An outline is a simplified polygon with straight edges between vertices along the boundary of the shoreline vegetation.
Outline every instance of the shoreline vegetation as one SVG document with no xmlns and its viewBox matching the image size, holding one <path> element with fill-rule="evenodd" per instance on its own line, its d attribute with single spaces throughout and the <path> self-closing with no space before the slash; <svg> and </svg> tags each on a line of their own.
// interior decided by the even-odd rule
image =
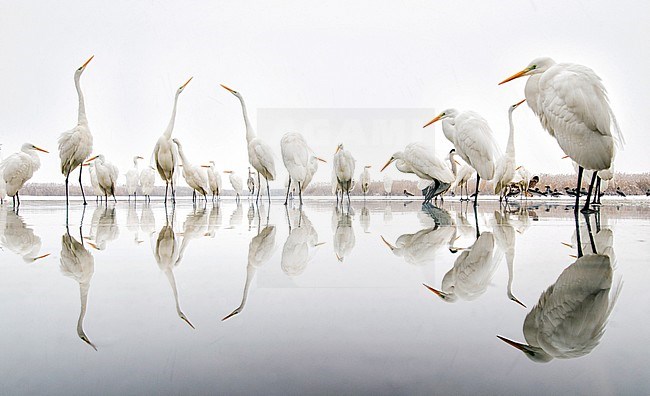
<svg viewBox="0 0 650 396">
<path fill-rule="evenodd" d="M 650 187 L 650 173 L 633 174 L 617 173 L 613 179 L 609 181 L 607 188 L 602 191 L 607 195 L 614 195 L 617 187 L 629 195 L 645 195 Z M 65 196 L 65 187 L 63 183 L 27 183 L 20 192 L 22 196 Z M 563 193 L 565 187 L 574 188 L 576 176 L 572 174 L 551 175 L 542 173 L 537 187 L 543 191 L 546 185 Z M 394 180 L 392 188 L 392 195 L 400 195 L 406 190 L 416 195 L 422 195 L 417 186 L 417 180 L 401 180 Z M 323 196 L 332 195 L 330 183 L 326 182 L 313 183 L 304 194 Z M 381 196 L 385 195 L 382 180 L 372 180 L 367 196 Z M 177 195 L 182 196 L 192 195 L 192 190 L 184 185 L 177 188 Z M 155 186 L 151 196 L 164 196 L 165 186 Z M 481 182 L 481 191 L 487 192 L 494 191 L 492 182 Z M 79 185 L 70 185 L 70 196 L 81 195 Z M 83 185 L 87 197 L 94 197 L 93 188 L 89 185 Z M 285 188 L 275 188 L 271 190 L 271 195 L 285 195 Z M 124 184 L 116 187 L 116 195 L 127 195 Z M 470 193 L 474 192 L 476 179 L 472 178 L 468 184 Z M 224 196 L 235 195 L 229 184 L 223 192 Z M 350 194 L 357 196 L 363 195 L 361 189 L 357 187 Z M 583 180 L 583 187 L 588 188 L 588 181 Z M 456 194 L 460 193 L 458 188 Z"/>
</svg>

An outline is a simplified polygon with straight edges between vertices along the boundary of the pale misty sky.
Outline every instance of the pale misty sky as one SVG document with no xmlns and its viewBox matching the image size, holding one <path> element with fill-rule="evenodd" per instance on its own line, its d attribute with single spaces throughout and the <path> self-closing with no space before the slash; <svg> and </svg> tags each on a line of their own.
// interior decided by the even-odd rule
<svg viewBox="0 0 650 396">
<path fill-rule="evenodd" d="M 238 100 L 219 86 L 221 82 L 243 93 L 255 126 L 257 109 L 268 108 L 368 108 L 445 109 L 476 110 L 488 120 L 503 150 L 507 139 L 507 107 L 524 97 L 524 78 L 500 87 L 496 83 L 527 65 L 534 57 L 549 56 L 560 62 L 580 63 L 592 67 L 603 80 L 628 145 L 616 158 L 617 172 L 648 172 L 650 163 L 646 150 L 650 139 L 645 124 L 650 84 L 647 39 L 650 35 L 650 3 L 635 1 L 420 1 L 362 1 L 228 2 L 211 0 L 190 2 L 168 1 L 89 1 L 21 2 L 0 1 L 0 74 L 3 78 L 0 100 L 0 141 L 4 158 L 27 141 L 52 151 L 41 156 L 42 166 L 32 181 L 62 181 L 56 143 L 60 133 L 75 126 L 77 118 L 77 98 L 72 73 L 91 55 L 95 55 L 81 79 L 96 154 L 102 153 L 125 174 L 134 155 L 142 155 L 148 161 L 157 138 L 163 133 L 170 116 L 174 92 L 190 75 L 195 77 L 180 98 L 174 136 L 180 139 L 194 164 L 214 159 L 219 169 L 234 169 L 242 175 L 248 167 L 243 122 Z M 515 113 L 517 161 L 533 172 L 573 172 L 554 140 L 544 132 L 528 106 Z M 374 164 L 373 178 L 379 179 L 378 169 L 391 154 L 411 142 L 390 131 L 347 138 L 304 135 L 318 155 L 330 160 L 340 139 L 358 160 L 358 174 L 362 164 Z M 435 141 L 437 154 L 442 157 L 451 148 L 438 125 L 434 129 L 414 127 L 407 139 Z M 257 131 L 276 151 L 276 168 L 283 168 L 278 144 L 283 131 L 266 131 L 259 127 Z M 320 169 L 316 180 L 330 180 L 331 163 Z M 420 126 L 437 114 L 421 118 Z M 367 146 L 363 143 L 372 138 L 376 142 Z"/>
</svg>

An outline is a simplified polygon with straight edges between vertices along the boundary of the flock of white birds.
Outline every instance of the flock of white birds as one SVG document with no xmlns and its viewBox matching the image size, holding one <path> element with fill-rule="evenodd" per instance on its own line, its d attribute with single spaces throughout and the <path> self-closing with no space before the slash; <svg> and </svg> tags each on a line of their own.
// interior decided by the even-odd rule
<svg viewBox="0 0 650 396">
<path fill-rule="evenodd" d="M 555 139 L 562 150 L 577 165 L 578 183 L 575 191 L 579 191 L 585 170 L 591 183 L 582 212 L 590 212 L 590 198 L 593 186 L 597 186 L 602 178 L 612 178 L 616 151 L 624 142 L 608 100 L 606 91 L 599 77 L 588 67 L 567 63 L 557 63 L 550 58 L 537 58 L 522 70 L 504 80 L 499 85 L 526 75 L 525 99 L 509 107 L 510 131 L 505 153 L 501 154 L 492 131 L 484 118 L 474 111 L 461 111 L 451 108 L 442 112 L 423 127 L 441 120 L 443 133 L 455 148 L 447 157 L 449 164 L 438 157 L 430 147 L 423 143 L 408 143 L 404 150 L 393 154 L 382 170 L 394 161 L 399 172 L 416 174 L 421 180 L 426 203 L 457 186 L 467 189 L 467 181 L 476 172 L 476 192 L 474 200 L 476 206 L 481 179 L 494 181 L 495 193 L 504 199 L 513 183 L 527 185 L 531 175 L 516 162 L 512 113 L 524 100 L 538 117 L 544 129 Z M 213 163 L 197 166 L 190 162 L 180 141 L 172 136 L 179 97 L 192 79 L 191 78 L 176 90 L 171 118 L 166 130 L 156 143 L 152 157 L 152 165 L 139 170 L 138 162 L 142 157 L 134 156 L 134 166 L 127 174 L 127 194 L 136 196 L 138 187 L 147 200 L 154 186 L 156 170 L 165 184 L 165 203 L 170 195 L 174 203 L 179 167 L 186 182 L 193 190 L 194 199 L 211 194 L 214 200 L 222 190 L 221 178 Z M 82 182 L 82 166 L 89 165 L 91 182 L 96 195 L 115 198 L 118 169 L 102 155 L 90 156 L 93 150 L 93 138 L 88 125 L 80 79 L 93 56 L 74 72 L 74 80 L 79 99 L 78 122 L 74 128 L 61 134 L 58 144 L 62 173 L 65 177 L 67 205 L 68 201 L 68 181 L 71 173 L 79 167 L 79 179 L 83 200 L 86 205 Z M 244 119 L 249 162 L 257 174 L 248 173 L 247 186 L 252 195 L 256 190 L 257 200 L 265 188 L 270 201 L 269 182 L 276 179 L 274 156 L 270 145 L 256 135 L 249 119 L 244 99 L 238 91 L 221 85 L 240 101 Z M 309 184 L 318 168 L 318 162 L 324 160 L 316 156 L 300 133 L 289 132 L 280 139 L 282 159 L 289 174 L 286 204 L 290 193 L 296 186 L 302 205 L 302 193 Z M 30 143 L 25 143 L 20 152 L 11 155 L 0 163 L 0 198 L 11 195 L 15 206 L 20 205 L 19 191 L 41 165 L 36 151 L 48 152 Z M 340 143 L 333 158 L 332 190 L 342 204 L 344 194 L 349 194 L 354 185 L 355 159 Z M 243 181 L 232 171 L 225 171 L 230 177 L 230 181 L 238 200 L 243 191 Z M 364 195 L 368 192 L 370 177 L 367 165 L 359 178 Z M 575 211 L 579 210 L 580 194 L 576 194 Z M 390 183 L 385 180 L 386 189 L 390 190 Z"/>
</svg>

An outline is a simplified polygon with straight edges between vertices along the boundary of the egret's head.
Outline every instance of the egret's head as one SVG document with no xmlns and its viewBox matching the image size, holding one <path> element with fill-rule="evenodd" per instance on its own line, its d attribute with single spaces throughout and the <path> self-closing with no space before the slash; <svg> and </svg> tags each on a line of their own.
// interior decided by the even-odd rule
<svg viewBox="0 0 650 396">
<path fill-rule="evenodd" d="M 94 57 L 94 55 L 93 55 L 81 66 L 75 71 L 75 76 L 77 77 L 81 75 L 85 69 L 86 67 Z"/>
<path fill-rule="evenodd" d="M 501 336 L 497 335 L 498 338 L 506 343 L 511 346 L 521 351 L 531 360 L 538 363 L 545 363 L 550 361 L 554 358 L 542 349 L 542 348 L 529 345 L 521 344 Z"/>
<path fill-rule="evenodd" d="M 242 99 L 242 98 L 241 94 L 233 89 L 232 89 L 228 87 L 223 84 L 220 84 L 222 87 L 231 93 L 235 96 L 240 99 Z"/>
<path fill-rule="evenodd" d="M 549 69 L 551 66 L 555 65 L 555 61 L 553 59 L 546 57 L 541 57 L 535 59 L 528 64 L 524 69 L 512 75 L 499 83 L 500 85 L 513 80 L 520 77 L 533 75 L 542 73 Z"/>
<path fill-rule="evenodd" d="M 509 107 L 509 111 L 510 113 L 514 111 L 518 106 L 525 102 L 525 99 L 522 100 L 514 104 Z"/>
<path fill-rule="evenodd" d="M 176 138 L 173 138 L 172 140 L 177 146 L 181 146 L 181 145 L 180 141 Z"/>
<path fill-rule="evenodd" d="M 427 289 L 435 294 L 443 300 L 443 301 L 448 302 L 454 302 L 457 300 L 457 296 L 453 293 L 435 289 L 425 284 L 423 284 Z"/>
<path fill-rule="evenodd" d="M 403 152 L 395 152 L 389 159 L 381 169 L 380 172 L 384 172 L 382 171 L 389 166 L 393 161 L 404 158 L 403 157 Z"/>
<path fill-rule="evenodd" d="M 452 108 L 450 109 L 445 110 L 422 127 L 424 128 L 436 122 L 437 121 L 448 118 L 453 120 L 458 114 L 458 110 Z"/>
<path fill-rule="evenodd" d="M 26 143 L 22 145 L 21 150 L 24 152 L 33 150 L 40 151 L 45 153 L 49 153 L 48 151 L 34 145 L 30 143 Z"/>
<path fill-rule="evenodd" d="M 341 150 L 345 149 L 344 148 L 343 144 L 342 143 L 338 145 L 336 150 L 335 153 L 336 154 Z"/>
<path fill-rule="evenodd" d="M 190 77 L 183 85 L 178 88 L 176 95 L 180 95 L 178 94 L 182 93 L 185 88 L 193 78 L 194 77 Z"/>
</svg>

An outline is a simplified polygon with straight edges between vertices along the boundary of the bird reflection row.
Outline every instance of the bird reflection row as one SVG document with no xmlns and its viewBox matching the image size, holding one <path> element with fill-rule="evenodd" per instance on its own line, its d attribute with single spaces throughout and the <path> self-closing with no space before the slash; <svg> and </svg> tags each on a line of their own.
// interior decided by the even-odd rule
<svg viewBox="0 0 650 396">
<path fill-rule="evenodd" d="M 523 331 L 526 343 L 520 343 L 498 335 L 501 340 L 520 350 L 535 362 L 547 362 L 555 358 L 571 358 L 586 355 L 599 343 L 620 291 L 620 281 L 614 282 L 614 270 L 616 259 L 613 248 L 613 231 L 598 214 L 575 218 L 576 228 L 572 240 L 562 244 L 576 251 L 575 259 L 541 295 L 524 320 Z M 482 213 L 483 220 L 479 221 L 477 211 L 458 210 L 452 213 L 431 205 L 424 205 L 417 215 L 423 228 L 401 235 L 393 242 L 383 235 L 379 239 L 393 255 L 412 265 L 421 266 L 433 263 L 445 257 L 456 257 L 451 268 L 445 273 L 440 286 L 425 284 L 426 288 L 445 302 L 470 301 L 480 298 L 488 289 L 504 256 L 508 274 L 506 296 L 524 309 L 528 306 L 513 293 L 516 241 L 530 226 L 530 220 L 537 218 L 533 211 L 524 208 L 513 213 L 501 209 L 489 215 Z M 243 224 L 244 207 L 239 201 L 225 224 L 220 203 L 209 207 L 196 207 L 185 216 L 181 230 L 177 232 L 175 211 L 165 212 L 165 223 L 158 228 L 150 205 L 128 207 L 125 225 L 137 245 L 149 240 L 155 261 L 168 280 L 172 292 L 176 315 L 190 327 L 194 326 L 181 307 L 174 271 L 180 264 L 191 241 L 200 238 L 214 238 L 219 228 L 232 228 Z M 67 226 L 61 240 L 60 267 L 61 273 L 79 283 L 81 306 L 77 324 L 77 335 L 96 350 L 83 328 L 91 282 L 94 272 L 94 260 L 91 250 L 105 250 L 120 236 L 115 207 L 100 206 L 93 211 L 88 236 L 83 234 L 83 215 L 77 238 Z M 318 249 L 324 244 L 302 205 L 299 209 L 287 208 L 285 212 L 288 234 L 282 249 L 280 267 L 287 276 L 296 277 L 302 275 Z M 239 305 L 222 320 L 230 319 L 244 310 L 256 271 L 269 261 L 277 249 L 276 238 L 278 226 L 269 222 L 268 210 L 263 206 L 249 205 L 247 214 L 248 230 L 256 230 L 249 243 L 245 281 Z M 0 246 L 22 257 L 25 262 L 32 262 L 48 256 L 41 251 L 41 240 L 15 211 L 0 211 Z M 342 262 L 352 254 L 356 240 L 353 220 L 356 215 L 354 208 L 336 205 L 331 212 L 332 250 L 337 261 Z M 364 233 L 370 233 L 370 210 L 364 206 L 359 213 L 359 223 Z M 389 204 L 383 212 L 383 221 L 391 223 L 393 215 Z M 489 230 L 480 230 L 480 224 L 488 225 Z"/>
</svg>

